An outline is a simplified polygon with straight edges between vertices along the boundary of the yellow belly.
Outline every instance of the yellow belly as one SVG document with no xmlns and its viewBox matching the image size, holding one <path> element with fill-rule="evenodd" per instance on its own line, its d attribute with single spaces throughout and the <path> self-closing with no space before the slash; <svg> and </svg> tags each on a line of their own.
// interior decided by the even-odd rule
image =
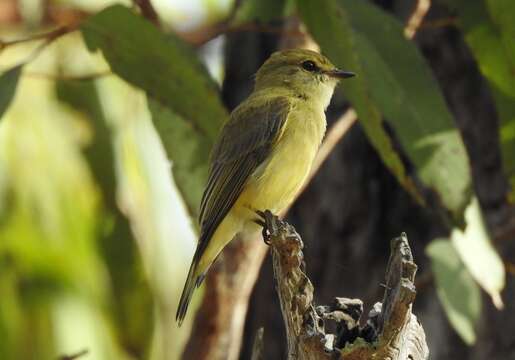
<svg viewBox="0 0 515 360">
<path fill-rule="evenodd" d="M 298 114 L 291 115 L 281 138 L 275 146 L 272 154 L 269 158 L 254 174 L 247 183 L 235 206 L 240 211 L 252 209 L 263 210 L 270 209 L 273 213 L 278 214 L 290 205 L 308 177 L 314 158 L 316 154 L 325 129 L 325 115 L 321 114 Z"/>
</svg>

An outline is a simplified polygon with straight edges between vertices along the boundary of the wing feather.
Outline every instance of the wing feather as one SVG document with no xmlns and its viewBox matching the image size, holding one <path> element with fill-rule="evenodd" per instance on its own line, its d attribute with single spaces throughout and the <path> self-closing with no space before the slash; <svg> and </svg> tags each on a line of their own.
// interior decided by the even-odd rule
<svg viewBox="0 0 515 360">
<path fill-rule="evenodd" d="M 200 257 L 217 227 L 226 215 L 241 193 L 248 178 L 269 155 L 282 130 L 290 111 L 290 103 L 286 97 L 277 97 L 270 101 L 257 101 L 255 106 L 241 106 L 234 111 L 230 119 L 222 131 L 220 138 L 213 151 L 211 159 L 211 167 L 206 188 L 201 203 L 200 215 L 201 235 L 197 250 L 199 258 Z"/>
</svg>

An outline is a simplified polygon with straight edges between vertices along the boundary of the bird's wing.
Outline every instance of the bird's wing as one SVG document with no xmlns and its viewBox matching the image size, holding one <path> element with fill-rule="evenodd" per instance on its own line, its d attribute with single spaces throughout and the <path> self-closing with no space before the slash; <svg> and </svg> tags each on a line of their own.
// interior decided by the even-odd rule
<svg viewBox="0 0 515 360">
<path fill-rule="evenodd" d="M 207 248 L 210 240 L 219 225 L 237 200 L 250 176 L 258 167 L 269 156 L 274 145 L 281 135 L 290 112 L 291 105 L 287 98 L 278 97 L 267 101 L 254 98 L 253 104 L 246 103 L 236 109 L 222 130 L 220 137 L 212 152 L 210 169 L 206 188 L 201 202 L 200 217 L 201 233 L 197 247 L 179 303 L 176 316 L 180 325 L 184 318 L 195 287 L 199 286 L 203 279 L 207 269 L 197 269 L 199 262 Z"/>
<path fill-rule="evenodd" d="M 197 250 L 200 256 L 218 226 L 226 215 L 241 193 L 248 178 L 269 155 L 275 143 L 282 133 L 283 128 L 291 108 L 291 103 L 286 97 L 277 97 L 272 100 L 262 101 L 257 101 L 255 105 L 250 105 L 241 106 L 235 110 L 224 127 L 220 137 L 212 152 L 211 166 L 207 184 L 201 203 L 200 216 L 201 234 Z"/>
</svg>

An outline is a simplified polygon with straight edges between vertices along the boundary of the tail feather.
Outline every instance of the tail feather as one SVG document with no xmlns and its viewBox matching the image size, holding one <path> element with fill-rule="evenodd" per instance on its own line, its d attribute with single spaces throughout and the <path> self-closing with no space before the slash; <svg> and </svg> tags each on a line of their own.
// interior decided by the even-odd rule
<svg viewBox="0 0 515 360">
<path fill-rule="evenodd" d="M 195 288 L 200 286 L 204 279 L 210 267 L 216 260 L 219 255 L 221 250 L 226 243 L 233 238 L 237 231 L 239 223 L 229 222 L 221 225 L 224 226 L 223 230 L 220 234 L 220 238 L 227 241 L 220 245 L 220 241 L 211 239 L 212 234 L 209 232 L 203 232 L 200 237 L 198 245 L 193 258 L 179 303 L 176 314 L 176 320 L 180 327 L 184 319 Z M 219 250 L 215 254 L 212 248 L 208 252 L 209 244 L 214 244 L 214 248 Z M 221 229 L 218 227 L 217 231 Z"/>
<path fill-rule="evenodd" d="M 195 288 L 199 285 L 197 285 L 196 264 L 197 265 L 195 261 L 193 261 L 190 267 L 187 278 L 180 299 L 176 314 L 176 320 L 179 326 L 181 326 L 184 319 Z"/>
</svg>

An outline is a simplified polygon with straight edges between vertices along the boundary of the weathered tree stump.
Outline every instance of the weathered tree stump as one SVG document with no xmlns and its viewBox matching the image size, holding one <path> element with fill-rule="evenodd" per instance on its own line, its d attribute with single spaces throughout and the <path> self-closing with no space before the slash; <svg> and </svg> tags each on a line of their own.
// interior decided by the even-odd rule
<svg viewBox="0 0 515 360">
<path fill-rule="evenodd" d="M 330 306 L 315 306 L 313 302 L 314 287 L 306 274 L 303 253 L 303 242 L 292 226 L 274 216 L 268 210 L 265 214 L 265 230 L 267 239 L 270 243 L 273 260 L 274 275 L 288 342 L 288 359 L 312 360 L 319 359 L 339 359 L 352 360 L 363 359 L 420 360 L 428 358 L 429 353 L 423 328 L 411 312 L 413 302 L 416 295 L 414 280 L 417 267 L 413 260 L 406 234 L 392 240 L 390 256 L 385 275 L 385 292 L 382 301 L 375 304 L 369 313 L 366 321 L 362 321 L 363 303 L 360 299 L 336 298 Z M 327 333 L 324 324 L 333 320 L 336 324 L 336 334 Z"/>
</svg>

